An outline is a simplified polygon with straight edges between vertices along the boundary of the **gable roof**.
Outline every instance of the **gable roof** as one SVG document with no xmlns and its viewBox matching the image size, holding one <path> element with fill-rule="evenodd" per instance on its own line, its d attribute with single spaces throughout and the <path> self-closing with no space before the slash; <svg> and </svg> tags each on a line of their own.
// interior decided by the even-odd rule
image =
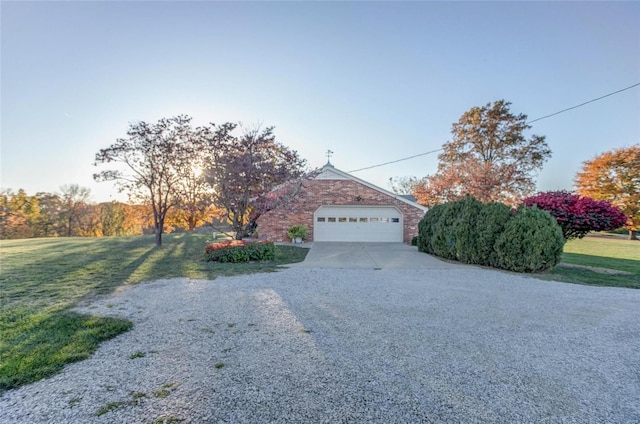
<svg viewBox="0 0 640 424">
<path fill-rule="evenodd" d="M 428 208 L 416 202 L 405 197 L 407 195 L 401 195 L 391 192 L 352 175 L 338 169 L 328 162 L 324 167 L 320 169 L 314 179 L 341 180 L 351 180 L 361 184 L 409 205 L 427 212 Z"/>
</svg>

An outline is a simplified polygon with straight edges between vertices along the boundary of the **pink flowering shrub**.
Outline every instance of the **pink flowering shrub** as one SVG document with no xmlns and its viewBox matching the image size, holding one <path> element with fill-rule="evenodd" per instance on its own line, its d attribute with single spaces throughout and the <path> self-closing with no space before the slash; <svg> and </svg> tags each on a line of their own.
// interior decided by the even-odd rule
<svg viewBox="0 0 640 424">
<path fill-rule="evenodd" d="M 209 244 L 205 247 L 205 253 L 208 261 L 229 262 L 233 263 L 253 261 L 259 261 L 274 260 L 276 251 L 275 245 L 271 242 L 264 241 L 248 243 L 242 240 L 230 240 L 221 242 Z"/>
<path fill-rule="evenodd" d="M 626 216 L 617 208 L 613 206 L 607 201 L 598 201 L 588 197 L 584 197 L 565 191 L 550 191 L 539 193 L 523 200 L 523 204 L 529 207 L 535 206 L 548 212 L 556 219 L 562 230 L 565 240 L 584 237 L 589 231 L 604 231 L 617 229 L 625 225 L 627 220 Z"/>
</svg>

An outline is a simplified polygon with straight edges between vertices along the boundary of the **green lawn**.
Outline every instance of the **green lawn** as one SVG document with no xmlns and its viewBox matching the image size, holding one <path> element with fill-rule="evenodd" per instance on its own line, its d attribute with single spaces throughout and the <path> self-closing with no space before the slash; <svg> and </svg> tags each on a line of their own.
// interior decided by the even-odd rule
<svg viewBox="0 0 640 424">
<path fill-rule="evenodd" d="M 612 275 L 596 272 L 586 269 L 569 268 L 560 266 L 548 273 L 541 274 L 542 278 L 581 284 L 636 288 L 640 288 L 640 242 L 612 237 L 584 237 L 586 238 L 568 241 L 564 248 L 562 262 L 569 264 L 580 265 L 628 272 L 632 275 Z"/>
<path fill-rule="evenodd" d="M 270 262 L 242 264 L 220 264 L 204 261 L 204 247 L 209 236 L 194 234 L 170 234 L 164 236 L 164 246 L 155 249 L 153 236 L 105 238 L 75 238 L 8 240 L 0 241 L 0 393 L 5 390 L 43 378 L 59 371 L 67 363 L 86 358 L 96 349 L 99 343 L 131 328 L 131 322 L 109 318 L 85 316 L 72 313 L 71 309 L 79 302 L 95 295 L 109 293 L 119 286 L 162 278 L 183 277 L 198 279 L 213 279 L 218 276 L 274 271 L 282 264 L 303 261 L 308 249 L 279 245 L 276 260 Z"/>
</svg>

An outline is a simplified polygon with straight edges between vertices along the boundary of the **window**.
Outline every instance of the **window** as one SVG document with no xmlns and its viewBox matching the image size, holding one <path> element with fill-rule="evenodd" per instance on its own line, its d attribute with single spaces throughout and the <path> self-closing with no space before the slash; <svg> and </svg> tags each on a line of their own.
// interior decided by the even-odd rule
<svg viewBox="0 0 640 424">
<path fill-rule="evenodd" d="M 393 223 L 399 223 L 399 218 L 392 218 L 391 221 Z"/>
<path fill-rule="evenodd" d="M 317 220 L 317 222 L 325 222 L 326 220 L 326 218 L 324 217 L 318 217 Z"/>
<path fill-rule="evenodd" d="M 349 217 L 349 222 L 351 223 L 355 223 L 357 222 L 357 218 L 353 217 Z"/>
<path fill-rule="evenodd" d="M 364 217 L 360 217 L 359 220 L 359 222 L 364 223 L 368 222 L 368 218 Z"/>
<path fill-rule="evenodd" d="M 380 222 L 384 223 L 388 223 L 389 222 L 389 218 L 387 217 L 383 217 L 385 218 L 380 218 Z"/>
<path fill-rule="evenodd" d="M 373 218 L 369 218 L 369 222 L 378 222 L 379 220 L 379 218 L 375 217 L 371 217 Z"/>
<path fill-rule="evenodd" d="M 346 217 L 339 217 L 338 220 L 338 222 L 343 223 L 347 222 L 347 221 Z"/>
<path fill-rule="evenodd" d="M 336 218 L 334 217 L 331 217 L 327 218 L 328 222 L 336 222 Z"/>
</svg>

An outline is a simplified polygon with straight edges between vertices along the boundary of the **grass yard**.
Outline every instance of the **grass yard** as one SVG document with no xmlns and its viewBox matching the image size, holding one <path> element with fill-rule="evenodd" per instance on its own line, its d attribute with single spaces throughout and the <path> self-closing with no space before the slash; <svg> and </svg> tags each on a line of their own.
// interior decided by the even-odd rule
<svg viewBox="0 0 640 424">
<path fill-rule="evenodd" d="M 630 275 L 616 274 L 612 275 L 579 268 L 571 268 L 559 266 L 549 273 L 542 274 L 542 278 L 581 284 L 635 288 L 640 289 L 640 242 L 613 237 L 588 236 L 582 239 L 572 240 L 565 244 L 562 262 L 569 264 L 609 269 L 631 273 Z"/>
<path fill-rule="evenodd" d="M 163 278 L 184 277 L 196 279 L 213 279 L 218 276 L 275 271 L 279 265 L 303 261 L 308 249 L 289 246 L 278 246 L 277 258 L 271 262 L 238 264 L 222 264 L 205 261 L 204 248 L 209 236 L 204 234 L 170 234 L 163 237 L 163 246 L 155 249 L 153 236 L 102 238 L 74 238 L 7 240 L 0 241 L 0 392 L 46 377 L 62 369 L 64 364 L 86 358 L 96 349 L 100 342 L 130 329 L 132 324 L 128 321 L 109 318 L 78 315 L 70 311 L 75 305 L 96 295 L 109 293 L 119 286 Z"/>
</svg>

